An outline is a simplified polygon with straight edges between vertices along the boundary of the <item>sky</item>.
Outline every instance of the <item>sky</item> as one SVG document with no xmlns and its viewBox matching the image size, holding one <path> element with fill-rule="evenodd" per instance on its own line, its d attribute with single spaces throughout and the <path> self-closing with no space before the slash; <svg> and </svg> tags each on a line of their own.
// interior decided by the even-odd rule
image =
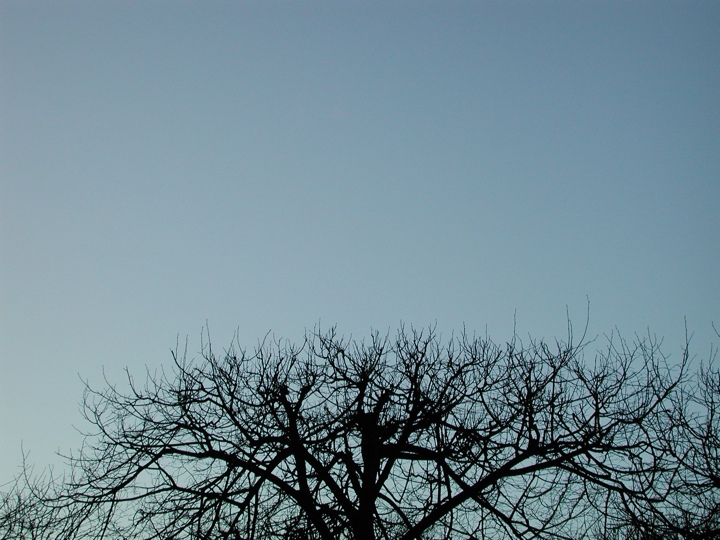
<svg viewBox="0 0 720 540">
<path fill-rule="evenodd" d="M 708 360 L 720 319 L 720 2 L 435 1 L 178 2 L 0 1 L 0 485 L 19 472 L 23 449 L 39 468 L 63 462 L 55 455 L 77 449 L 81 444 L 83 380 L 100 389 L 108 382 L 122 387 L 125 367 L 137 378 L 171 364 L 171 349 L 188 339 L 189 356 L 197 358 L 204 327 L 218 349 L 234 339 L 251 349 L 268 333 L 295 341 L 319 326 L 362 340 L 373 329 L 393 334 L 400 325 L 435 326 L 445 339 L 464 328 L 503 344 L 516 333 L 550 340 L 566 337 L 568 317 L 579 334 L 588 320 L 590 338 L 616 331 L 626 337 L 658 335 L 672 363 L 680 358 L 687 324 L 696 361 Z"/>
</svg>

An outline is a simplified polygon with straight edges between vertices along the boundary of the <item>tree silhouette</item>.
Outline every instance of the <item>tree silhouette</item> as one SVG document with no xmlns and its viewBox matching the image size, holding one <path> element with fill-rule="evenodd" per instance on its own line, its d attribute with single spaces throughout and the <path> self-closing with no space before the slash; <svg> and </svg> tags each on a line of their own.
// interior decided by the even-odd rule
<svg viewBox="0 0 720 540">
<path fill-rule="evenodd" d="M 252 353 L 235 345 L 217 355 L 206 342 L 196 362 L 176 349 L 172 372 L 149 376 L 141 386 L 129 374 L 127 391 L 112 385 L 98 391 L 87 388 L 83 411 L 92 428 L 80 453 L 71 457 L 72 473 L 53 494 L 42 498 L 64 525 L 52 533 L 55 538 L 240 539 L 377 539 L 582 538 L 595 531 L 626 527 L 630 509 L 653 513 L 672 490 L 683 457 L 670 442 L 674 428 L 683 428 L 678 413 L 687 354 L 672 371 L 652 337 L 629 343 L 611 335 L 603 349 L 587 355 L 590 343 L 568 341 L 523 343 L 518 337 L 503 345 L 464 334 L 444 342 L 432 331 L 400 330 L 393 340 L 375 333 L 366 343 L 343 338 L 334 331 L 311 333 L 300 346 L 266 339 Z"/>
<path fill-rule="evenodd" d="M 716 351 L 711 351 L 710 365 L 701 368 L 692 380 L 687 381 L 672 397 L 672 407 L 666 407 L 666 418 L 658 428 L 663 436 L 657 444 L 679 464 L 669 487 L 657 492 L 654 497 L 636 499 L 624 498 L 621 510 L 629 529 L 648 538 L 662 538 L 692 540 L 720 539 L 720 372 L 714 364 Z"/>
</svg>

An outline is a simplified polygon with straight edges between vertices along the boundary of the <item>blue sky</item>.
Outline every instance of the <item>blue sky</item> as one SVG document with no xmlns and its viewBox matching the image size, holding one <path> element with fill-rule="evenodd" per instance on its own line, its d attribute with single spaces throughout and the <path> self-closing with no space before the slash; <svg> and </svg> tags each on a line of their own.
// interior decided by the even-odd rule
<svg viewBox="0 0 720 540">
<path fill-rule="evenodd" d="M 249 348 L 268 332 L 295 340 L 318 324 L 361 338 L 373 328 L 391 332 L 401 324 L 436 325 L 445 336 L 464 327 L 502 342 L 510 338 L 515 320 L 519 334 L 552 339 L 565 336 L 567 314 L 582 327 L 590 300 L 590 334 L 652 332 L 665 337 L 665 352 L 679 358 L 686 317 L 698 360 L 707 357 L 720 316 L 720 9 L 718 2 L 40 2 L 8 0 L 0 6 L 0 484 L 18 471 L 21 443 L 35 464 L 57 463 L 54 453 L 79 446 L 81 378 L 102 387 L 103 369 L 110 381 L 121 382 L 125 366 L 136 376 L 168 364 L 177 337 L 196 352 L 206 320 L 216 347 L 228 344 L 235 332 Z"/>
</svg>

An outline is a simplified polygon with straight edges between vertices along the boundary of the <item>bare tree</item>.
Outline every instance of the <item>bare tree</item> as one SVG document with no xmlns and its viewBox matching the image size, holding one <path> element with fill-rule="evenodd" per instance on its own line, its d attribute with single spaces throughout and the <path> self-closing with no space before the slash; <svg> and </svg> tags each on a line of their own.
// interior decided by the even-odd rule
<svg viewBox="0 0 720 540">
<path fill-rule="evenodd" d="M 236 345 L 217 355 L 207 342 L 198 362 L 175 350 L 173 371 L 152 376 L 141 386 L 128 374 L 128 391 L 111 385 L 98 391 L 87 388 L 84 413 L 93 427 L 82 450 L 71 459 L 72 472 L 62 491 L 44 499 L 56 511 L 72 517 L 57 538 L 238 539 L 381 539 L 578 538 L 622 524 L 627 506 L 649 507 L 663 497 L 677 475 L 678 455 L 667 443 L 667 423 L 671 422 L 687 355 L 672 371 L 652 337 L 631 343 L 612 336 L 603 349 L 590 355 L 583 340 L 553 343 L 514 340 L 504 345 L 463 334 L 444 343 L 433 331 L 401 330 L 393 341 L 376 333 L 365 343 L 339 337 L 334 330 L 312 334 L 299 346 L 266 340 L 250 353 Z"/>
<path fill-rule="evenodd" d="M 720 539 L 720 373 L 715 362 L 717 351 L 711 350 L 709 364 L 701 367 L 692 379 L 685 382 L 672 397 L 672 406 L 665 409 L 666 416 L 658 427 L 663 436 L 659 442 L 678 464 L 676 473 L 662 492 L 657 491 L 655 497 L 636 500 L 624 498 L 621 513 L 625 516 L 626 528 L 648 538 L 674 538 L 686 540 Z"/>
<path fill-rule="evenodd" d="M 25 467 L 24 472 L 10 485 L 1 486 L 6 489 L 0 495 L 0 540 L 53 540 L 74 529 L 75 520 L 68 513 L 63 511 L 63 505 L 57 506 L 50 502 L 59 498 L 58 489 L 60 485 L 49 470 L 46 475 L 34 476 L 32 467 L 24 459 Z M 77 510 L 75 514 L 79 517 Z"/>
<path fill-rule="evenodd" d="M 18 489 L 18 485 L 14 485 L 0 495 L 0 539 L 5 540 L 23 539 L 32 540 L 42 540 L 49 538 L 45 532 L 52 529 L 51 522 L 51 509 L 43 504 L 41 499 L 33 497 L 22 489 Z"/>
</svg>

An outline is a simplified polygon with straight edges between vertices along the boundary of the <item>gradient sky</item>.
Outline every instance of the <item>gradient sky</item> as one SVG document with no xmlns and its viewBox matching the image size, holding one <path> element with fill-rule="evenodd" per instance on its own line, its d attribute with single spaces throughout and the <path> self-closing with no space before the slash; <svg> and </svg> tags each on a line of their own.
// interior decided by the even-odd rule
<svg viewBox="0 0 720 540">
<path fill-rule="evenodd" d="M 464 327 L 502 343 L 511 337 L 515 319 L 520 336 L 565 337 L 568 313 L 577 328 L 584 326 L 589 298 L 591 337 L 618 329 L 626 337 L 651 332 L 663 337 L 671 361 L 680 357 L 686 318 L 695 356 L 707 359 L 720 317 L 720 2 L 111 2 L 42 2 L 3 0 L 0 7 L 0 484 L 18 472 L 22 446 L 39 466 L 58 462 L 53 453 L 80 446 L 82 378 L 102 388 L 104 370 L 109 381 L 122 383 L 124 366 L 138 377 L 167 364 L 178 337 L 195 357 L 206 320 L 216 349 L 227 345 L 235 333 L 250 348 L 268 332 L 295 340 L 318 324 L 362 339 L 372 328 L 392 332 L 401 324 L 436 325 L 445 336 Z"/>
</svg>

